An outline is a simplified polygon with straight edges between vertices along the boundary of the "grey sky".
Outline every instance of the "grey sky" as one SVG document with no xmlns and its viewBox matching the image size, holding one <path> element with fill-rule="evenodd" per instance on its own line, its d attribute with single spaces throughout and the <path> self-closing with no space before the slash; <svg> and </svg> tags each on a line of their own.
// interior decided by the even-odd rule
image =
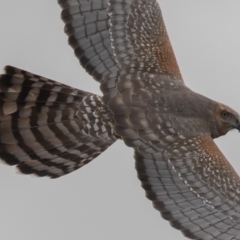
<svg viewBox="0 0 240 240">
<path fill-rule="evenodd" d="M 186 239 L 180 233 L 169 226 L 152 207 L 150 201 L 145 198 L 134 168 L 133 151 L 118 142 L 90 164 L 83 168 L 69 175 L 56 180 L 50 180 L 46 178 L 34 178 L 30 176 L 17 175 L 14 167 L 0 165 L 0 239 L 9 240 L 67 240 L 166 240 L 175 239 L 182 240 Z M 190 88 L 207 96 L 229 105 L 240 112 L 240 98 L 239 94 L 240 84 L 240 0 L 200 0 L 159 0 L 173 47 L 185 81 Z M 98 83 L 85 73 L 74 56 L 72 49 L 67 45 L 67 38 L 63 32 L 63 24 L 60 18 L 60 9 L 56 1 L 18 0 L 0 0 L 0 69 L 9 64 L 42 75 L 81 89 L 100 94 Z M 237 132 L 233 132 L 216 141 L 218 145 L 240 174 L 240 136 Z"/>
</svg>

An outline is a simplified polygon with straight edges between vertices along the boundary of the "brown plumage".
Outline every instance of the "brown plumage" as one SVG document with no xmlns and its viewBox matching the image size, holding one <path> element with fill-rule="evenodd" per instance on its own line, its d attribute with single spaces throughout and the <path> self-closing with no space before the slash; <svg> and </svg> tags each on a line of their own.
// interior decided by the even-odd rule
<svg viewBox="0 0 240 240">
<path fill-rule="evenodd" d="M 155 0 L 131 0 L 127 1 L 103 0 L 58 0 L 63 9 L 62 18 L 66 25 L 65 31 L 69 37 L 69 42 L 81 64 L 91 76 L 100 82 L 103 98 L 90 93 L 87 93 L 13 67 L 6 67 L 6 73 L 0 76 L 0 94 L 1 98 L 0 109 L 0 157 L 10 165 L 17 165 L 21 172 L 55 178 L 74 171 L 92 160 L 118 139 L 122 139 L 126 145 L 135 149 L 136 168 L 147 197 L 152 201 L 153 205 L 172 226 L 180 230 L 187 238 L 208 240 L 212 239 L 225 240 L 240 239 L 239 215 L 240 211 L 240 184 L 239 177 L 212 139 L 224 135 L 231 129 L 240 129 L 238 114 L 230 108 L 194 92 L 185 86 L 166 31 L 159 6 Z"/>
</svg>

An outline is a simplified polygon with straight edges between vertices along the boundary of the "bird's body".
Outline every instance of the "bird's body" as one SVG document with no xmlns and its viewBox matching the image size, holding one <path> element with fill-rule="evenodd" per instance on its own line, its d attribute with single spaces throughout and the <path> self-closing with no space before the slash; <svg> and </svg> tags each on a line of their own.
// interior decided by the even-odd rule
<svg viewBox="0 0 240 240">
<path fill-rule="evenodd" d="M 80 1 L 74 0 L 58 0 L 59 4 L 63 8 L 62 17 L 65 24 L 65 31 L 69 37 L 69 43 L 73 48 L 78 59 L 87 72 L 100 82 L 103 98 L 13 67 L 6 67 L 6 73 L 1 76 L 0 94 L 1 98 L 0 113 L 0 157 L 10 165 L 17 165 L 21 172 L 56 178 L 69 173 L 85 165 L 94 159 L 118 139 L 122 139 L 126 145 L 134 149 L 138 175 L 147 196 L 165 219 L 191 239 L 202 239 L 235 240 L 240 239 L 240 196 L 240 181 L 238 175 L 211 139 L 224 135 L 230 130 L 240 128 L 239 115 L 229 107 L 194 92 L 185 86 L 167 34 L 160 9 L 156 1 L 136 0 L 123 1 L 105 0 Z"/>
</svg>

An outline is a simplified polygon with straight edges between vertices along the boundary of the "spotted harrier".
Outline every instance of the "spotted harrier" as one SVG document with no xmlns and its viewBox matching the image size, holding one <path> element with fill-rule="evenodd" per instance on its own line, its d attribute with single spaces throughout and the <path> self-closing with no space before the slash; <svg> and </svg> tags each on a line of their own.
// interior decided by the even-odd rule
<svg viewBox="0 0 240 240">
<path fill-rule="evenodd" d="M 205 97 L 191 90 L 185 85 L 170 43 L 159 6 L 156 0 L 57 0 L 62 9 L 62 18 L 65 24 L 65 32 L 69 38 L 69 43 L 83 67 L 100 85 L 103 96 L 82 91 L 29 72 L 10 66 L 5 66 L 5 73 L 0 76 L 0 158 L 10 165 L 15 165 L 23 173 L 58 178 L 80 168 L 93 160 L 116 141 L 121 139 L 128 146 L 134 149 L 137 173 L 148 198 L 164 219 L 168 220 L 173 227 L 180 230 L 187 238 L 201 240 L 240 240 L 240 180 L 238 175 L 213 141 L 233 129 L 240 129 L 239 115 L 230 107 Z"/>
</svg>

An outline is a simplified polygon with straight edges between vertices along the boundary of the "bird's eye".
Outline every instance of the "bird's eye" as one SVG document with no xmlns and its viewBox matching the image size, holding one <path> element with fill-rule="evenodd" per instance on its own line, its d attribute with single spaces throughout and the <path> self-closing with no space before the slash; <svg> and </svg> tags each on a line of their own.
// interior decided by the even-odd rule
<svg viewBox="0 0 240 240">
<path fill-rule="evenodd" d="M 222 111 L 221 114 L 222 118 L 226 119 L 229 118 L 230 114 L 230 113 L 226 111 Z"/>
</svg>

